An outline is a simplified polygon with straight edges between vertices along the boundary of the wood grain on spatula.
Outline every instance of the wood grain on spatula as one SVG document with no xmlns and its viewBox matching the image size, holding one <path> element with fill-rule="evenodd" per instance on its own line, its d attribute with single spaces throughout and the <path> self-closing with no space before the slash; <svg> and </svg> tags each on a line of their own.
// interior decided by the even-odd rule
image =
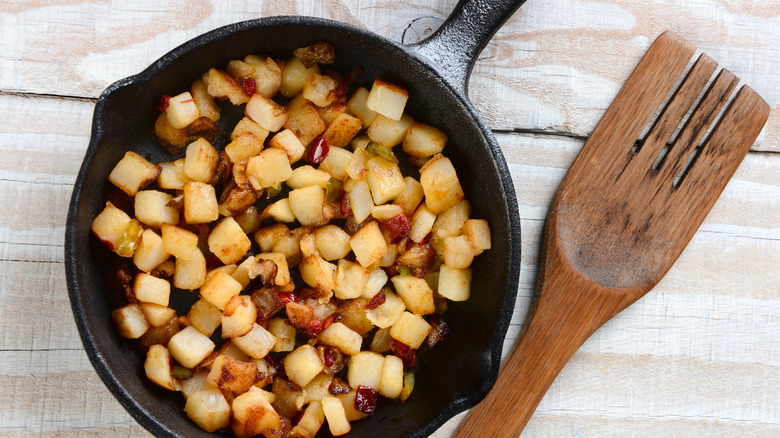
<svg viewBox="0 0 780 438">
<path fill-rule="evenodd" d="M 710 82 L 718 64 L 706 55 L 700 56 L 668 99 L 669 94 L 685 71 L 696 49 L 675 33 L 665 32 L 654 42 L 617 95 L 570 168 L 554 198 L 547 217 L 536 292 L 517 344 L 505 361 L 494 388 L 482 403 L 472 409 L 457 429 L 453 437 L 515 437 L 520 434 L 549 387 L 571 356 L 595 330 L 650 290 L 664 276 L 690 240 L 747 153 L 768 118 L 769 105 L 749 87 L 743 87 L 728 104 L 739 78 L 724 69 Z M 666 101 L 643 141 L 636 147 L 640 135 Z"/>
</svg>

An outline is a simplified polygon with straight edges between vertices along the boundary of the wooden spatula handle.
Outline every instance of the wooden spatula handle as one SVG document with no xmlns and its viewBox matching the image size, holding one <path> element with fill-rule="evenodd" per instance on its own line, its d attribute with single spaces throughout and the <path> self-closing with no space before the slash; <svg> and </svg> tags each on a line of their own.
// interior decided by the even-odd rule
<svg viewBox="0 0 780 438">
<path fill-rule="evenodd" d="M 556 377 L 574 353 L 593 332 L 616 313 L 629 303 L 614 304 L 622 298 L 608 297 L 609 292 L 599 288 L 594 288 L 592 282 L 583 281 L 582 277 L 567 263 L 548 259 L 538 286 L 537 294 L 517 343 L 505 361 L 496 383 L 489 395 L 478 405 L 470 411 L 452 436 L 465 438 L 476 437 L 518 437 Z"/>
</svg>

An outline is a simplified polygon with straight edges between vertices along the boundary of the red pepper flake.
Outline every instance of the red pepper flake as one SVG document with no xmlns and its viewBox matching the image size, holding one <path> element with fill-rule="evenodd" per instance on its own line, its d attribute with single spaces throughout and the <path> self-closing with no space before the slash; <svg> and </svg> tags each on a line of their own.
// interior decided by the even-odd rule
<svg viewBox="0 0 780 438">
<path fill-rule="evenodd" d="M 365 306 L 366 309 L 371 310 L 375 309 L 385 303 L 386 299 L 386 295 L 384 289 L 381 289 L 378 293 L 374 295 L 371 299 Z"/>
<path fill-rule="evenodd" d="M 342 319 L 342 314 L 338 313 L 334 313 L 332 314 L 326 318 L 322 324 L 322 328 L 323 330 L 327 328 L 330 325 L 335 322 L 337 322 Z"/>
<path fill-rule="evenodd" d="M 401 213 L 383 222 L 385 229 L 389 232 L 392 243 L 397 243 L 407 237 L 411 229 L 411 222 L 407 216 L 403 213 Z"/>
<path fill-rule="evenodd" d="M 357 386 L 354 404 L 355 409 L 366 414 L 373 414 L 377 405 L 377 391 L 369 386 L 359 385 Z"/>
<path fill-rule="evenodd" d="M 251 96 L 255 94 L 257 89 L 256 82 L 253 78 L 247 78 L 243 77 L 239 79 L 240 83 L 247 95 Z"/>
<path fill-rule="evenodd" d="M 293 302 L 297 302 L 298 297 L 294 293 L 288 292 L 279 292 L 277 295 L 280 301 L 285 305 L 288 303 Z"/>
<path fill-rule="evenodd" d="M 394 262 L 392 265 L 383 267 L 382 268 L 388 276 L 389 277 L 393 277 L 399 275 L 399 271 L 397 269 L 397 263 Z"/>
<path fill-rule="evenodd" d="M 323 360 L 325 367 L 329 367 L 328 368 L 332 367 L 335 363 L 336 358 L 333 350 L 329 348 L 325 348 L 323 352 Z"/>
<path fill-rule="evenodd" d="M 323 329 L 323 325 L 321 321 L 316 318 L 312 318 L 304 332 L 310 338 L 315 338 L 321 333 Z"/>
<path fill-rule="evenodd" d="M 191 98 L 189 99 L 180 101 L 180 103 L 187 103 L 192 102 L 195 100 Z"/>
<path fill-rule="evenodd" d="M 159 100 L 158 103 L 158 109 L 162 112 L 166 111 L 170 103 L 171 96 L 167 95 L 162 95 Z"/>
<path fill-rule="evenodd" d="M 307 163 L 312 164 L 319 164 L 325 159 L 328 154 L 329 150 L 329 144 L 327 140 L 321 137 L 316 137 L 308 146 L 304 154 L 303 158 Z"/>
<path fill-rule="evenodd" d="M 390 343 L 390 348 L 394 355 L 395 355 L 402 359 L 404 366 L 408 368 L 413 367 L 415 363 L 415 352 L 412 348 L 401 342 L 391 338 Z"/>
</svg>

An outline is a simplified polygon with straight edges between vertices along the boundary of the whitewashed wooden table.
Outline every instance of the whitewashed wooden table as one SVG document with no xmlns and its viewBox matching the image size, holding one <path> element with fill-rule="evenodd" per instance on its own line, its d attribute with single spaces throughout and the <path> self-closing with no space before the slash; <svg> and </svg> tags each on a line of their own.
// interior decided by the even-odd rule
<svg viewBox="0 0 780 438">
<path fill-rule="evenodd" d="M 517 305 L 505 347 L 513 343 L 532 295 L 541 229 L 551 196 L 585 139 L 651 41 L 665 29 L 674 29 L 755 88 L 774 108 L 769 123 L 692 242 L 664 280 L 644 298 L 602 328 L 577 353 L 545 397 L 523 437 L 780 437 L 780 62 L 780 4 L 775 0 L 529 0 L 495 37 L 478 61 L 470 83 L 470 97 L 495 133 L 509 163 L 519 199 L 523 239 L 523 261 Z M 64 223 L 73 182 L 89 140 L 92 111 L 97 97 L 108 84 L 137 72 L 180 43 L 222 25 L 251 18 L 283 14 L 315 15 L 352 23 L 399 42 L 436 26 L 454 7 L 456 0 L 273 0 L 259 1 L 176 0 L 132 1 L 0 0 L 0 436 L 149 436 L 112 397 L 92 369 L 77 334 L 66 291 L 63 258 Z M 448 437 L 460 416 L 436 431 L 435 437 Z"/>
</svg>

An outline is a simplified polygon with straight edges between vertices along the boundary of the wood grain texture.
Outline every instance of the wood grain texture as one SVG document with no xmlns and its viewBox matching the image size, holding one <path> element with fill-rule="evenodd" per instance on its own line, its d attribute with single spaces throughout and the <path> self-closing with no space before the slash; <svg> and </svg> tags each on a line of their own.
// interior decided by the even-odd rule
<svg viewBox="0 0 780 438">
<path fill-rule="evenodd" d="M 85 0 L 0 0 L 0 225 L 0 380 L 7 389 L 0 398 L 0 437 L 150 437 L 124 410 L 94 374 L 79 341 L 65 289 L 63 257 L 64 224 L 71 188 L 89 139 L 94 100 L 109 83 L 136 73 L 175 46 L 206 31 L 236 21 L 277 14 L 313 15 L 347 21 L 397 41 L 427 32 L 447 15 L 457 0 L 341 0 L 191 1 L 93 2 Z M 780 269 L 780 143 L 780 115 L 774 110 L 766 128 L 693 239 L 669 273 L 650 293 L 605 325 L 586 341 L 555 381 L 528 424 L 524 437 L 635 437 L 658 436 L 773 437 L 780 435 L 780 335 Z M 651 41 L 664 30 L 672 28 L 757 90 L 775 110 L 780 106 L 780 7 L 774 0 L 606 0 L 529 0 L 495 37 L 478 61 L 470 84 L 470 96 L 496 134 L 508 162 L 517 191 L 523 233 L 523 260 L 517 304 L 505 344 L 505 352 L 517 337 L 531 301 L 543 223 L 552 196 L 584 142 Z M 432 435 L 437 438 L 449 437 L 460 419 L 459 415 Z"/>
</svg>

